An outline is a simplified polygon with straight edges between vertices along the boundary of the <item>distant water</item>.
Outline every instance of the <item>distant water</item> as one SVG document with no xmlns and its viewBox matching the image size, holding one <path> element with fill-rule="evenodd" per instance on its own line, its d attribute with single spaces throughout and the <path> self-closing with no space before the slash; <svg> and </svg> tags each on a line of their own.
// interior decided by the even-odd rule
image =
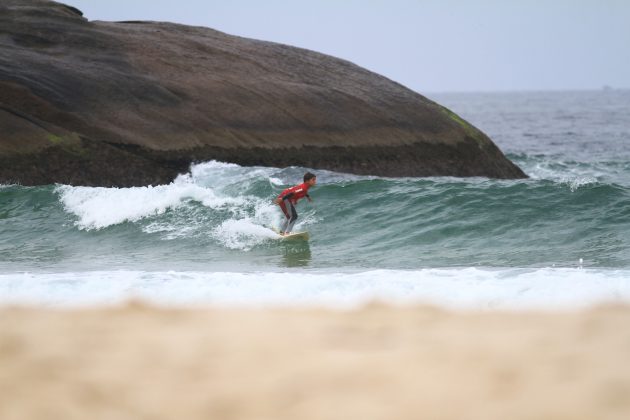
<svg viewBox="0 0 630 420">
<path fill-rule="evenodd" d="M 281 242 L 267 227 L 279 224 L 279 210 L 270 202 L 282 189 L 299 182 L 306 168 L 253 168 L 218 162 L 198 164 L 169 185 L 126 189 L 74 187 L 58 185 L 40 187 L 0 186 L 0 303 L 25 302 L 57 305 L 111 303 L 135 296 L 167 304 L 209 303 L 258 305 L 279 304 L 352 304 L 375 298 L 407 302 L 423 301 L 460 307 L 569 307 L 630 298 L 630 91 L 475 93 L 429 95 L 487 133 L 507 155 L 530 176 L 529 180 L 501 181 L 482 178 L 388 178 L 359 176 L 316 170 L 319 184 L 310 192 L 315 203 L 300 202 L 298 230 L 306 229 L 312 234 L 309 242 Z"/>
</svg>

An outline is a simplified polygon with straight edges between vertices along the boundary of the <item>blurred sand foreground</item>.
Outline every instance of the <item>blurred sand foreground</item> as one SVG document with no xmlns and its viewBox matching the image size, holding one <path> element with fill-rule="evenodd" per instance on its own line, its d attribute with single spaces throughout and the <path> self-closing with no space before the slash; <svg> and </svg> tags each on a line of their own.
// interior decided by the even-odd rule
<svg viewBox="0 0 630 420">
<path fill-rule="evenodd" d="M 373 304 L 351 312 L 310 309 L 239 310 L 235 309 L 179 310 L 153 308 L 135 303 L 119 308 L 84 310 L 0 309 L 0 420 L 201 419 L 357 419 L 630 419 L 630 307 L 606 307 L 574 313 L 456 313 L 425 307 L 396 308 Z"/>
</svg>

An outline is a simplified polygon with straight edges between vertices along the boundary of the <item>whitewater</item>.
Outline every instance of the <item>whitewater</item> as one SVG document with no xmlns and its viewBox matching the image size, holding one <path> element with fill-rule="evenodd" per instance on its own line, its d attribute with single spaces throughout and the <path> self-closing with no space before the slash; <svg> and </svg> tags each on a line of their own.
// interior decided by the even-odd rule
<svg viewBox="0 0 630 420">
<path fill-rule="evenodd" d="M 165 305 L 191 305 L 204 304 L 257 306 L 316 305 L 347 307 L 375 300 L 400 303 L 426 303 L 458 308 L 569 308 L 630 299 L 630 91 L 440 94 L 431 96 L 487 133 L 507 155 L 531 177 L 525 180 L 493 180 L 482 178 L 389 178 L 344 174 L 310 168 L 243 167 L 215 160 L 194 165 L 170 184 L 130 188 L 100 188 L 59 185 L 32 187 L 0 185 L 0 303 L 22 303 L 60 306 L 109 305 L 136 298 Z M 280 242 L 270 228 L 280 224 L 280 210 L 271 201 L 284 188 L 299 183 L 305 170 L 316 172 L 319 184 L 310 191 L 314 203 L 300 202 L 297 230 L 309 230 L 311 241 Z"/>
</svg>

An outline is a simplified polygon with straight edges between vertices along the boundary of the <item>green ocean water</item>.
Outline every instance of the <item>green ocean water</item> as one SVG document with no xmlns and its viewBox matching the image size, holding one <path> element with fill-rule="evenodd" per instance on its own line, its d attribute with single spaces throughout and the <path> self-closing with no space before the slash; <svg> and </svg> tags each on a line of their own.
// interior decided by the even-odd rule
<svg viewBox="0 0 630 420">
<path fill-rule="evenodd" d="M 601 182 L 536 180 L 510 181 L 439 179 L 364 179 L 321 172 L 319 186 L 312 189 L 313 203 L 300 202 L 297 230 L 308 230 L 313 238 L 307 243 L 279 241 L 264 226 L 278 226 L 280 214 L 270 202 L 288 183 L 273 184 L 268 178 L 291 180 L 298 178 L 303 169 L 278 170 L 259 168 L 256 175 L 248 168 L 222 166 L 219 162 L 200 166 L 208 172 L 201 179 L 187 180 L 164 187 L 129 189 L 122 191 L 56 186 L 30 188 L 13 186 L 0 189 L 2 204 L 0 212 L 3 235 L 1 248 L 3 269 L 100 269 L 114 266 L 138 269 L 188 269 L 225 268 L 232 264 L 254 268 L 297 266 L 317 268 L 393 268 L 410 269 L 431 267 L 484 266 L 510 267 L 575 266 L 581 258 L 589 267 L 630 267 L 630 188 Z M 211 185 L 216 165 L 224 175 L 240 181 L 220 187 Z"/>
<path fill-rule="evenodd" d="M 382 282 L 397 276 L 421 272 L 397 289 L 400 293 L 430 273 L 433 282 L 446 269 L 452 282 L 484 281 L 491 271 L 493 281 L 531 272 L 554 278 L 547 270 L 580 269 L 596 274 L 589 281 L 628 280 L 630 271 L 630 91 L 624 91 L 581 92 L 478 93 L 429 95 L 490 135 L 504 152 L 531 177 L 526 180 L 505 180 L 441 178 L 388 178 L 359 176 L 299 167 L 286 168 L 244 167 L 222 162 L 201 163 L 169 185 L 125 189 L 76 187 L 57 185 L 30 187 L 10 185 L 0 186 L 0 272 L 5 274 L 5 291 L 27 290 L 29 282 L 16 277 L 19 273 L 66 274 L 65 278 L 91 278 L 89 273 L 198 273 L 190 276 L 206 286 L 220 273 L 291 273 L 292 277 L 311 275 L 335 278 L 350 273 L 370 273 L 369 282 Z M 309 230 L 311 241 L 279 241 L 268 227 L 279 225 L 281 212 L 270 201 L 286 187 L 299 183 L 306 169 L 318 174 L 318 185 L 311 190 L 312 204 L 302 200 L 298 206 L 299 218 L 296 230 Z M 143 288 L 150 288 L 163 277 L 134 275 L 132 279 L 144 278 Z M 40 279 L 36 294 L 48 289 L 41 284 L 64 285 L 63 280 Z M 357 283 L 339 281 L 334 293 L 345 293 L 344 284 L 357 290 Z M 321 283 L 316 282 L 295 294 L 312 293 Z M 189 297 L 196 293 L 188 286 Z"/>
</svg>

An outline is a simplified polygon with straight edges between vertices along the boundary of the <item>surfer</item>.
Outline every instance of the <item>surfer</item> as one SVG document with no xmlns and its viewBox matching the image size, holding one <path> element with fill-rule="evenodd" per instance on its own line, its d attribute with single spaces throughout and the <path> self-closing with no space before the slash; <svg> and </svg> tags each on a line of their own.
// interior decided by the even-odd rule
<svg viewBox="0 0 630 420">
<path fill-rule="evenodd" d="M 295 207 L 299 199 L 306 197 L 310 203 L 312 200 L 308 193 L 309 188 L 310 188 L 316 184 L 316 176 L 312 173 L 308 172 L 303 177 L 304 183 L 283 190 L 274 201 L 274 203 L 279 205 L 284 214 L 285 219 L 281 225 L 280 231 L 280 235 L 288 235 L 291 231 L 295 222 L 298 217 Z"/>
</svg>

